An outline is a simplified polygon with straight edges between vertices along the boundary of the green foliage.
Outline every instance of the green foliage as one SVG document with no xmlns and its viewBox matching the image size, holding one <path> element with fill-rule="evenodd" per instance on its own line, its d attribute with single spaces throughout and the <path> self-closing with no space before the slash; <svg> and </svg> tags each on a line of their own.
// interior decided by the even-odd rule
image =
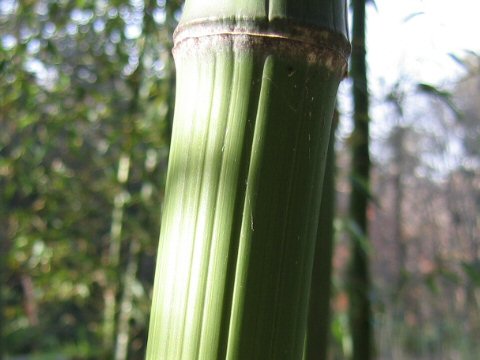
<svg viewBox="0 0 480 360">
<path fill-rule="evenodd" d="M 0 290 L 3 298 L 3 336 L 8 354 L 56 351 L 85 358 L 94 357 L 102 337 L 100 326 L 104 292 L 111 282 L 120 283 L 116 297 L 121 295 L 123 285 L 118 275 L 128 259 L 128 242 L 137 241 L 141 244 L 138 260 L 139 269 L 134 292 L 130 350 L 132 358 L 142 356 L 153 263 L 158 231 L 169 136 L 168 109 L 172 96 L 168 85 L 171 77 L 170 40 L 175 23 L 174 13 L 180 8 L 178 2 L 161 3 L 75 1 L 59 2 L 46 0 L 23 2 L 13 0 L 2 2 L 0 13 L 0 139 L 0 220 L 4 282 Z M 123 219 L 119 263 L 113 269 L 108 263 L 108 251 L 114 199 L 122 193 L 126 215 Z M 121 184 L 116 177 L 119 159 L 125 152 L 131 158 L 130 175 L 126 184 Z"/>
<path fill-rule="evenodd" d="M 1 0 L 0 5 L 0 331 L 0 357 L 38 359 L 97 359 L 114 357 L 112 347 L 104 347 L 105 295 L 114 286 L 116 305 L 112 325 L 117 339 L 122 301 L 131 297 L 128 318 L 128 359 L 143 359 L 161 207 L 173 108 L 174 67 L 170 55 L 171 39 L 182 1 L 92 0 L 63 1 L 43 0 Z M 421 84 L 410 95 L 395 87 L 387 99 L 410 134 L 423 124 L 428 129 L 402 147 L 415 162 L 402 168 L 406 198 L 403 208 L 404 236 L 408 246 L 401 291 L 392 293 L 401 308 L 378 310 L 378 303 L 374 303 L 373 322 L 378 344 L 390 337 L 380 348 L 383 358 L 392 358 L 399 350 L 407 358 L 437 358 L 441 355 L 472 360 L 479 352 L 478 302 L 480 287 L 478 253 L 474 251 L 478 236 L 478 206 L 479 110 L 475 95 L 478 89 L 478 54 L 465 50 L 465 57 L 451 54 L 451 58 L 469 73 L 461 84 L 449 89 L 431 84 Z M 349 232 L 361 252 L 373 260 L 373 283 L 383 288 L 372 291 L 390 295 L 397 256 L 387 214 L 392 208 L 390 191 L 392 176 L 385 178 L 388 185 L 381 190 L 379 172 L 389 172 L 391 164 L 375 159 L 374 179 L 370 181 L 352 173 L 349 181 L 362 197 L 377 205 L 368 221 L 377 223 L 377 230 L 365 231 L 353 220 L 336 220 L 338 238 Z M 452 183 L 440 183 L 416 172 L 423 155 L 419 145 L 435 132 L 443 104 L 451 111 L 444 111 L 454 118 L 446 127 L 461 147 L 461 167 L 448 173 Z M 340 260 L 334 291 L 330 356 L 347 359 L 352 353 L 352 334 L 348 326 L 347 305 L 337 305 L 346 288 L 344 266 Z M 413 119 L 406 98 L 420 93 L 437 100 L 426 114 Z M 118 263 L 112 262 L 111 249 L 114 209 L 123 210 L 119 240 Z M 362 132 L 354 132 L 347 146 L 363 145 Z M 128 159 L 128 177 L 119 180 L 119 168 L 124 158 Z M 433 265 L 422 273 L 418 268 L 423 257 L 430 257 Z M 137 266 L 132 280 L 125 275 L 133 261 Z M 445 195 L 448 211 L 441 209 L 437 199 Z M 436 254 L 445 250 L 443 265 L 435 259 Z M 341 186 L 340 207 L 345 207 L 345 192 Z M 405 21 L 424 19 L 414 12 Z M 415 97 L 412 103 L 422 111 L 421 101 Z M 131 243 L 138 244 L 138 251 L 131 251 Z M 439 137 L 439 144 L 448 144 L 444 137 Z"/>
<path fill-rule="evenodd" d="M 465 273 L 468 277 L 471 282 L 477 287 L 480 287 L 480 260 L 475 260 L 471 262 L 464 262 L 462 263 L 462 267 Z"/>
</svg>

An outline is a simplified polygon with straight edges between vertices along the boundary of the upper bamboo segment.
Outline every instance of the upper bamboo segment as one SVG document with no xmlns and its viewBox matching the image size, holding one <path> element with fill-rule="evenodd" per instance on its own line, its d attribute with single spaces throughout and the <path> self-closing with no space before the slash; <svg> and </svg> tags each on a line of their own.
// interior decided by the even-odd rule
<svg viewBox="0 0 480 360">
<path fill-rule="evenodd" d="M 187 0 L 185 6 L 181 21 L 174 35 L 175 49 L 184 48 L 197 51 L 201 48 L 215 48 L 222 44 L 227 43 L 236 47 L 262 48 L 267 51 L 282 52 L 296 56 L 305 56 L 308 63 L 321 63 L 335 70 L 345 72 L 350 49 L 346 19 L 346 7 L 345 0 L 197 0 Z"/>
<path fill-rule="evenodd" d="M 225 19 L 272 21 L 277 20 L 286 20 L 307 26 L 326 29 L 342 35 L 347 39 L 348 37 L 348 32 L 345 0 L 187 0 L 185 4 L 182 23 L 208 18 Z"/>
</svg>

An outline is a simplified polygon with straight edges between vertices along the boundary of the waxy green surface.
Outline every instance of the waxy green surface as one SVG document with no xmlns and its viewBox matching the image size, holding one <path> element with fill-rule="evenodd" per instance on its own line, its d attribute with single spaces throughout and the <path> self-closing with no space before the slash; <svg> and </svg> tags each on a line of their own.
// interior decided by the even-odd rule
<svg viewBox="0 0 480 360">
<path fill-rule="evenodd" d="M 301 359 L 307 328 L 307 317 L 313 259 L 317 232 L 324 169 L 336 92 L 343 73 L 344 62 L 332 60 L 338 53 L 318 51 L 317 56 L 301 52 L 303 44 L 291 46 L 288 39 L 277 39 L 269 34 L 266 41 L 261 34 L 231 34 L 217 31 L 198 38 L 187 36 L 175 50 L 177 73 L 177 91 L 171 149 L 150 323 L 147 359 Z M 313 2 L 304 2 L 302 10 L 293 11 L 293 3 L 272 2 L 268 7 L 257 1 L 234 2 L 230 1 L 191 1 L 186 4 L 182 27 L 197 19 L 219 25 L 222 19 L 234 16 L 251 25 L 260 15 L 291 14 L 297 20 L 308 21 Z"/>
</svg>

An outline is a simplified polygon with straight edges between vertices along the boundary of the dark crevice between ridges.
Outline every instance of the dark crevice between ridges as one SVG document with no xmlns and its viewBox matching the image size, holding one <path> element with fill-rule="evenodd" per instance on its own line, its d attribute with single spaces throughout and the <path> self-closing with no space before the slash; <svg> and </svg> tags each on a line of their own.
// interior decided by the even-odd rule
<svg viewBox="0 0 480 360">
<path fill-rule="evenodd" d="M 238 261 L 238 254 L 243 218 L 248 175 L 250 166 L 251 153 L 260 95 L 262 79 L 258 78 L 257 74 L 261 74 L 265 58 L 255 61 L 252 71 L 253 73 L 252 79 L 251 102 L 248 106 L 246 125 L 244 136 L 241 159 L 241 168 L 239 172 L 239 180 L 237 186 L 237 197 L 235 200 L 234 220 L 231 232 L 228 259 L 227 272 L 225 280 L 226 284 L 224 294 L 221 325 L 220 331 L 218 355 L 218 359 L 225 359 L 227 353 L 230 323 L 232 319 L 233 294 L 235 286 L 235 278 Z"/>
<path fill-rule="evenodd" d="M 294 215 L 290 209 L 293 201 L 292 196 L 296 190 L 297 182 L 305 179 L 299 179 L 297 175 L 299 167 L 299 146 L 302 130 L 305 125 L 305 116 L 299 116 L 300 121 L 295 122 L 295 128 L 294 141 L 292 150 L 294 154 L 292 157 L 292 161 L 289 167 L 288 180 L 288 187 L 285 192 L 286 200 L 285 214 L 283 227 L 282 236 L 279 240 L 280 249 L 279 258 L 279 272 L 276 280 L 275 293 L 275 299 L 279 299 L 283 289 L 282 284 L 282 280 L 286 278 L 286 268 L 285 264 L 289 259 L 288 247 L 291 235 L 292 217 Z M 279 350 L 284 350 L 275 348 L 275 340 L 280 330 L 277 324 L 282 314 L 277 300 L 273 305 L 274 309 L 273 328 L 271 342 L 269 345 L 270 349 L 270 355 L 273 359 L 277 355 Z M 301 101 L 298 105 L 298 109 L 299 113 L 304 114 L 306 96 L 302 96 Z M 305 87 L 304 91 L 309 88 L 306 84 L 308 80 L 308 67 L 304 76 Z"/>
<path fill-rule="evenodd" d="M 312 152 L 312 158 L 313 168 L 312 175 L 309 182 L 304 184 L 309 190 L 309 194 L 305 206 L 309 209 L 308 213 L 314 213 L 317 206 L 317 199 L 315 195 L 315 183 L 317 183 L 315 174 L 319 174 L 319 169 L 322 165 L 320 152 L 322 143 L 318 141 Z M 292 325 L 295 330 L 295 335 L 298 339 L 300 333 L 305 336 L 305 323 L 302 324 L 300 315 L 305 307 L 305 303 L 307 298 L 302 291 L 296 291 L 295 303 L 298 308 L 303 310 L 297 311 L 297 315 Z M 312 254 L 307 249 L 312 247 L 311 242 L 305 242 L 301 243 L 302 248 L 301 257 L 299 263 L 303 265 L 301 274 L 301 278 L 308 277 L 307 269 L 311 267 L 312 260 L 308 260 L 308 254 Z M 315 128 L 310 127 L 309 122 L 314 122 L 312 117 L 313 107 L 312 103 L 308 101 L 304 101 L 304 105 L 302 108 L 303 118 L 301 130 L 307 128 L 308 132 L 315 132 Z M 311 85 L 308 85 L 312 78 L 309 73 L 308 68 L 305 77 L 305 95 L 301 98 L 309 100 L 312 95 L 309 90 L 311 89 Z M 304 237 L 311 238 L 311 223 L 309 222 L 305 224 L 301 231 Z M 316 122 L 316 127 L 324 128 L 327 122 L 323 121 Z M 302 348 L 293 348 L 294 353 L 298 354 L 302 353 Z M 325 109 L 323 106 L 321 115 L 317 119 L 325 119 L 324 115 Z M 296 182 L 304 183 L 304 179 L 295 178 Z M 300 171 L 300 169 L 295 169 L 295 172 Z M 298 191 L 298 185 L 295 190 Z M 321 181 L 319 186 L 321 189 Z M 298 145 L 300 148 L 300 141 Z"/>
<path fill-rule="evenodd" d="M 307 333 L 305 349 L 305 356 L 304 360 L 326 360 L 327 356 L 330 322 L 330 316 L 329 311 L 330 305 L 333 237 L 333 224 L 335 195 L 335 133 L 338 120 L 338 113 L 335 109 L 331 126 L 327 153 L 325 161 L 323 186 L 320 196 L 320 206 L 318 220 L 318 225 L 316 231 L 316 241 L 314 249 L 314 255 L 311 269 L 310 288 L 310 292 L 307 303 L 308 312 L 307 325 Z"/>
</svg>

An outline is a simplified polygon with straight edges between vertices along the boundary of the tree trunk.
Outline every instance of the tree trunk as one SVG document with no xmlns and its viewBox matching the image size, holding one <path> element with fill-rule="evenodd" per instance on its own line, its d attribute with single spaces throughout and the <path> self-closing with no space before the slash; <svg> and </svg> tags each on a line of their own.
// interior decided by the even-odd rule
<svg viewBox="0 0 480 360">
<path fill-rule="evenodd" d="M 364 242 L 368 241 L 368 226 L 367 211 L 370 194 L 369 178 L 370 174 L 369 141 L 369 102 L 366 69 L 365 24 L 365 0 L 353 0 L 352 48 L 351 69 L 351 76 L 353 80 L 354 126 L 354 132 L 352 136 L 352 189 L 350 201 L 350 218 L 355 231 L 352 231 L 352 259 L 349 273 L 350 311 L 350 322 L 353 346 L 353 359 L 366 360 L 372 358 L 372 337 L 370 293 L 370 283 L 368 253 L 368 245 Z"/>
<path fill-rule="evenodd" d="M 346 39 L 345 4 L 341 1 L 306 1 L 211 0 L 207 1 L 187 1 L 181 22 L 176 31 L 174 53 L 177 70 L 177 94 L 164 210 L 158 256 L 147 350 L 147 359 L 298 359 L 302 357 L 307 325 L 308 301 L 320 205 L 320 195 L 336 91 L 345 71 L 349 47 Z"/>
</svg>

